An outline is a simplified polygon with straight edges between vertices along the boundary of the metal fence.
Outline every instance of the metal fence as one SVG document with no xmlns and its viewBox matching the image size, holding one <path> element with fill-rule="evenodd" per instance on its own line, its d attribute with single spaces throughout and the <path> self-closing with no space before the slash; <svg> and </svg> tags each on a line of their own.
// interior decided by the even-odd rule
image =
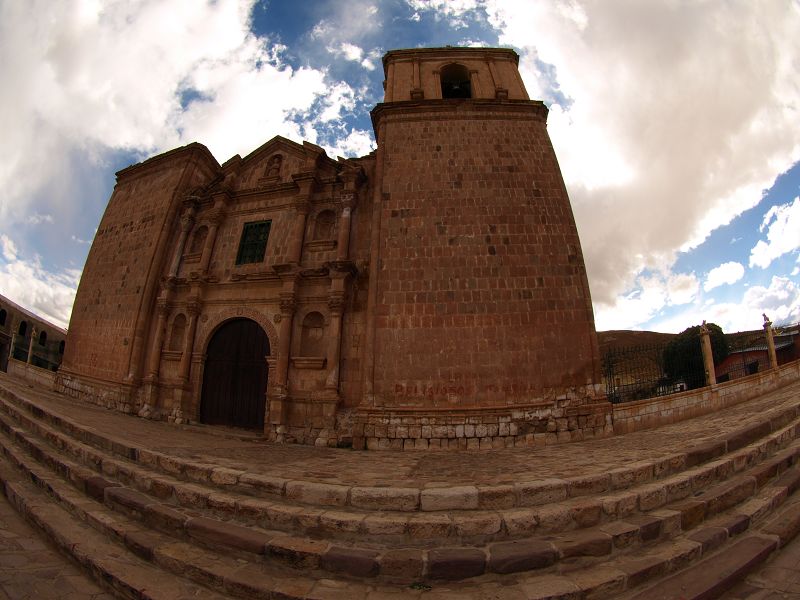
<svg viewBox="0 0 800 600">
<path fill-rule="evenodd" d="M 698 343 L 697 353 L 674 357 L 665 360 L 666 343 L 609 349 L 603 356 L 603 376 L 607 396 L 612 403 L 619 403 L 667 395 L 705 386 L 706 378 L 701 349 Z"/>
</svg>

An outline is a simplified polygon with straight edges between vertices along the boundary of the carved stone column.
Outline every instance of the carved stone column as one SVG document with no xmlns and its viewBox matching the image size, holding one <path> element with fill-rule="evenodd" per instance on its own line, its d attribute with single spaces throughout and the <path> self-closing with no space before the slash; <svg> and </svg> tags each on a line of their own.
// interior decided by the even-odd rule
<svg viewBox="0 0 800 600">
<path fill-rule="evenodd" d="M 330 325 L 328 333 L 329 339 L 329 343 L 327 351 L 327 362 L 329 369 L 326 380 L 325 387 L 326 391 L 332 395 L 338 395 L 341 340 L 342 324 L 344 305 L 344 290 L 332 290 L 329 294 L 328 304 L 330 319 Z M 343 282 L 341 277 L 337 280 Z M 332 280 L 332 288 L 335 286 Z"/>
<path fill-rule="evenodd" d="M 778 365 L 776 351 L 774 341 L 774 334 L 772 326 L 772 323 L 765 314 L 763 314 L 764 322 L 763 328 L 764 328 L 767 344 L 770 368 L 776 369 Z"/>
<path fill-rule="evenodd" d="M 168 278 L 172 278 L 176 277 L 184 251 L 189 232 L 190 232 L 194 223 L 195 205 L 193 200 L 185 209 L 181 218 L 181 228 L 178 240 L 168 274 Z"/>
<path fill-rule="evenodd" d="M 280 298 L 280 311 L 281 317 L 280 322 L 278 351 L 275 363 L 275 375 L 274 396 L 270 399 L 269 414 L 270 423 L 274 425 L 283 425 L 285 421 L 285 405 L 288 393 L 288 377 L 289 359 L 291 344 L 293 318 L 296 306 L 296 296 L 292 289 L 291 291 L 282 292 Z"/>
<path fill-rule="evenodd" d="M 348 259 L 349 249 L 350 234 L 352 215 L 352 210 L 355 203 L 355 193 L 348 193 L 342 202 L 343 206 L 339 221 L 337 245 L 337 261 L 344 261 Z"/>
<path fill-rule="evenodd" d="M 161 360 L 161 354 L 165 330 L 166 321 L 170 310 L 170 305 L 164 298 L 160 298 L 157 302 L 157 321 L 155 333 L 150 351 L 147 379 L 154 383 L 158 377 Z"/>
<path fill-rule="evenodd" d="M 198 319 L 201 309 L 201 304 L 198 298 L 194 297 L 189 302 L 187 306 L 187 312 L 189 316 L 189 321 L 184 342 L 184 346 L 179 367 L 179 377 L 183 386 L 188 384 L 192 356 L 194 348 L 194 340 L 197 327 Z"/>
<path fill-rule="evenodd" d="M 199 270 L 201 274 L 206 274 L 209 268 L 215 242 L 219 226 L 222 220 L 222 215 L 218 213 L 211 216 L 208 228 L 208 234 L 206 237 L 201 256 Z"/>
<path fill-rule="evenodd" d="M 473 98 L 479 98 L 483 97 L 481 91 L 478 74 L 479 72 L 476 70 L 469 70 L 471 91 Z"/>
<path fill-rule="evenodd" d="M 214 199 L 213 211 L 208 215 L 209 229 L 203 248 L 201 256 L 199 269 L 201 274 L 207 274 L 210 264 L 219 227 L 224 220 L 228 204 L 231 202 L 231 196 L 225 191 L 215 194 Z"/>
<path fill-rule="evenodd" d="M 310 206 L 310 200 L 316 181 L 313 173 L 303 173 L 292 176 L 299 188 L 298 195 L 294 203 L 295 214 L 292 226 L 289 250 L 287 261 L 294 264 L 299 264 L 301 260 L 307 217 Z"/>
</svg>

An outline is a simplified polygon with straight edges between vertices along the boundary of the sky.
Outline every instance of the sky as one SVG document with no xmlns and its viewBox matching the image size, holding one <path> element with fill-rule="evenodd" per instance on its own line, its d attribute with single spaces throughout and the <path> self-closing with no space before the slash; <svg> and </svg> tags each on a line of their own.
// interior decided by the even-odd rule
<svg viewBox="0 0 800 600">
<path fill-rule="evenodd" d="M 382 98 L 382 55 L 390 49 L 447 45 L 512 47 L 519 53 L 521 73 L 530 97 L 549 106 L 548 128 L 567 186 L 582 243 L 598 330 L 631 329 L 678 332 L 705 319 L 730 332 L 761 328 L 763 312 L 777 325 L 800 322 L 800 0 L 540 0 L 319 0 L 302 2 L 281 0 L 0 0 L 0 294 L 58 324 L 67 327 L 81 271 L 119 169 L 194 140 L 205 144 L 221 164 L 235 154 L 246 155 L 276 135 L 320 144 L 332 156 L 362 156 L 376 147 L 368 113 Z"/>
</svg>

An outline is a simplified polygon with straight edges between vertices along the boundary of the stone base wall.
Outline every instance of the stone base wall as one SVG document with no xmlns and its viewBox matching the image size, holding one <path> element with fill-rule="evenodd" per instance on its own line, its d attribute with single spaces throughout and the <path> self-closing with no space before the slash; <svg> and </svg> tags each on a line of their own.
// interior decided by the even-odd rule
<svg viewBox="0 0 800 600">
<path fill-rule="evenodd" d="M 85 402 L 113 409 L 130 414 L 135 413 L 136 409 L 131 399 L 131 386 L 110 383 L 61 370 L 56 375 L 53 387 L 56 391 Z"/>
<path fill-rule="evenodd" d="M 800 361 L 794 361 L 776 369 L 759 373 L 724 383 L 663 397 L 613 405 L 613 429 L 615 434 L 623 434 L 657 427 L 718 411 L 745 401 L 784 386 L 800 379 Z"/>
<path fill-rule="evenodd" d="M 54 383 L 56 376 L 56 372 L 41 368 L 12 358 L 8 360 L 7 373 L 10 375 L 16 376 L 31 382 L 34 382 L 48 389 L 54 389 Z"/>
<path fill-rule="evenodd" d="M 357 411 L 353 417 L 353 448 L 358 449 L 428 450 L 451 449 L 483 449 L 513 447 L 536 447 L 613 435 L 611 404 L 605 401 L 578 406 L 541 405 L 537 406 L 440 412 L 426 411 Z"/>
</svg>

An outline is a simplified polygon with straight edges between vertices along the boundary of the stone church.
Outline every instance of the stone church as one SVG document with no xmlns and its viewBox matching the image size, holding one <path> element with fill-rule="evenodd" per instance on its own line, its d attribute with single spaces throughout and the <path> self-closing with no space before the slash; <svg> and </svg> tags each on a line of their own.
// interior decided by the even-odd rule
<svg viewBox="0 0 800 600">
<path fill-rule="evenodd" d="M 602 392 L 598 348 L 586 272 L 569 199 L 546 128 L 547 107 L 528 98 L 513 49 L 449 48 L 395 50 L 384 55 L 385 98 L 371 113 L 378 150 L 357 159 L 332 159 L 319 146 L 276 137 L 245 157 L 235 156 L 220 165 L 204 146 L 195 142 L 122 170 L 94 240 L 77 293 L 57 388 L 70 395 L 144 417 L 259 430 L 271 440 L 359 448 L 480 448 L 546 444 L 609 434 L 611 409 Z"/>
</svg>

